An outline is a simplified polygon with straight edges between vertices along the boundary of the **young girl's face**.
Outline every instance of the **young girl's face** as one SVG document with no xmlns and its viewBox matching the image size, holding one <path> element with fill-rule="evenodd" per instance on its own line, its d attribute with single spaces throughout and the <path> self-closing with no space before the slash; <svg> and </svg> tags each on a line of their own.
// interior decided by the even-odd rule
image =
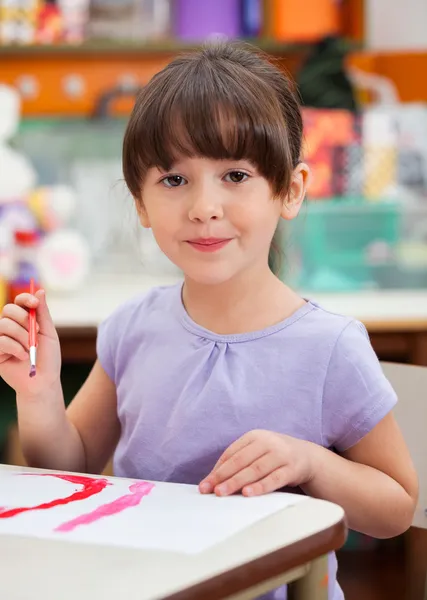
<svg viewBox="0 0 427 600">
<path fill-rule="evenodd" d="M 161 250 L 191 279 L 202 284 L 218 284 L 229 280 L 245 271 L 268 268 L 268 257 L 270 245 L 280 217 L 293 218 L 298 212 L 304 196 L 305 175 L 304 170 L 294 175 L 291 191 L 293 201 L 274 199 L 270 184 L 248 160 L 217 160 L 196 157 L 190 158 L 184 157 L 174 164 L 170 171 L 164 172 L 154 167 L 148 170 L 142 189 L 142 204 L 139 210 L 142 226 L 151 228 Z"/>
</svg>

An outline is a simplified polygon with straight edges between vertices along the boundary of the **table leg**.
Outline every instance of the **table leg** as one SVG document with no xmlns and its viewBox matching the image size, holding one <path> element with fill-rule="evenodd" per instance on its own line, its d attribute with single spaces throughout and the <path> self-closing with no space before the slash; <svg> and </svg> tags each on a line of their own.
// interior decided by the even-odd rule
<svg viewBox="0 0 427 600">
<path fill-rule="evenodd" d="M 416 365 L 423 366 L 427 366 L 427 332 L 420 332 L 414 336 L 414 340 L 413 344 L 411 362 Z"/>
<path fill-rule="evenodd" d="M 406 558 L 407 562 L 406 573 L 406 600 L 427 600 L 427 585 L 426 581 L 427 567 L 427 530 L 415 527 L 411 527 L 406 536 L 407 548 Z M 422 331 L 414 335 L 410 360 L 412 364 L 423 366 L 427 366 L 427 331 Z"/>
<path fill-rule="evenodd" d="M 328 556 L 326 555 L 312 561 L 308 571 L 302 578 L 290 584 L 288 595 L 289 600 L 329 600 L 328 587 Z"/>
<path fill-rule="evenodd" d="M 406 536 L 406 557 L 407 561 L 406 578 L 406 591 L 405 600 L 427 600 L 426 587 L 427 561 L 427 530 L 415 527 L 411 527 Z"/>
</svg>

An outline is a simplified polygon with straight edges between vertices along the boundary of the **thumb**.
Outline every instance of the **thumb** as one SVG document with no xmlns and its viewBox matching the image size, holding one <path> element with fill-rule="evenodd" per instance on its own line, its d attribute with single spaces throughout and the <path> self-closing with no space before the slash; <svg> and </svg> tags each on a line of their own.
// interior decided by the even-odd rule
<svg viewBox="0 0 427 600">
<path fill-rule="evenodd" d="M 51 316 L 49 310 L 46 300 L 46 295 L 44 290 L 38 290 L 35 295 L 39 299 L 39 304 L 36 310 L 36 315 L 38 324 L 40 328 L 40 333 L 49 337 L 56 337 L 57 333 Z"/>
</svg>

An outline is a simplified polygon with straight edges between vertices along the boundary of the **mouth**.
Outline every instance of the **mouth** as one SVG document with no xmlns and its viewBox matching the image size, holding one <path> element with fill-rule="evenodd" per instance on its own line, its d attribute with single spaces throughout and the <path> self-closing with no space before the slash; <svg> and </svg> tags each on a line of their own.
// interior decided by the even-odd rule
<svg viewBox="0 0 427 600">
<path fill-rule="evenodd" d="M 226 246 L 230 242 L 232 238 L 198 238 L 200 239 L 188 240 L 187 242 L 190 246 L 197 250 L 201 252 L 214 252 L 219 250 Z"/>
</svg>

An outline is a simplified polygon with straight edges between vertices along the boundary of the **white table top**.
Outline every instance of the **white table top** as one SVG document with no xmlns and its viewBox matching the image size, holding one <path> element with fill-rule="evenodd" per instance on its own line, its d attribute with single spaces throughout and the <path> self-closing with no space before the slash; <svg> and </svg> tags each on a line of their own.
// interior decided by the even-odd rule
<svg viewBox="0 0 427 600">
<path fill-rule="evenodd" d="M 130 549 L 0 535 L 0 597 L 9 600 L 92 600 L 97 597 L 106 600 L 150 600 L 159 599 L 221 574 L 321 532 L 342 522 L 344 518 L 344 512 L 339 506 L 322 500 L 309 499 L 283 510 L 204 552 L 194 555 Z M 29 469 L 0 465 L 0 469 L 11 469 L 22 472 Z"/>
<path fill-rule="evenodd" d="M 179 282 L 179 276 L 158 277 L 152 275 L 130 276 L 104 276 L 93 276 L 82 290 L 73 294 L 49 294 L 48 299 L 50 310 L 57 328 L 97 327 L 115 308 L 128 299 L 158 285 L 167 285 Z M 421 326 L 427 329 L 427 290 L 418 290 L 414 291 L 384 291 L 335 294 L 331 293 L 303 294 L 330 311 L 355 317 L 374 329 L 402 329 L 406 327 L 415 329 Z"/>
</svg>

